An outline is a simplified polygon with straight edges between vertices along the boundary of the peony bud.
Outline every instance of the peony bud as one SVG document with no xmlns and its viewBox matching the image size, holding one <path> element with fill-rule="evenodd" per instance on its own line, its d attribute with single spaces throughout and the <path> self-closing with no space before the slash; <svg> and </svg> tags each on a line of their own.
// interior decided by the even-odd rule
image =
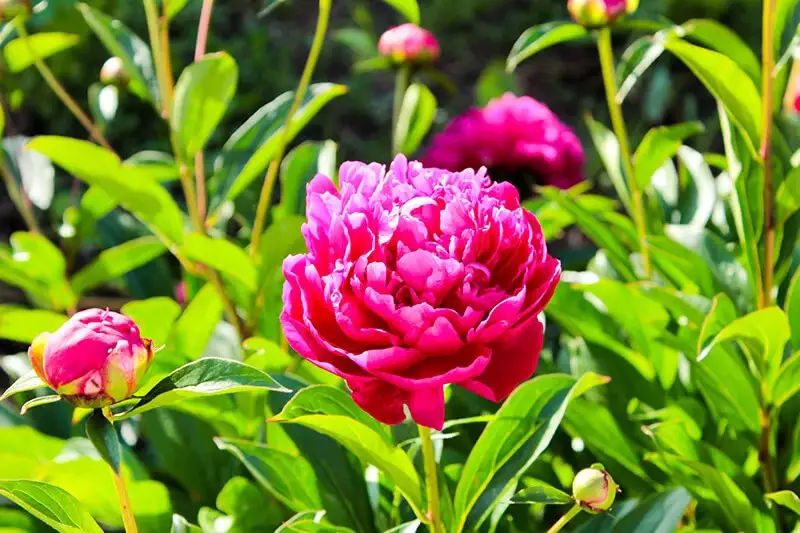
<svg viewBox="0 0 800 533">
<path fill-rule="evenodd" d="M 103 84 L 124 87 L 128 82 L 128 78 L 122 59 L 116 56 L 113 56 L 107 60 L 102 67 L 100 73 L 100 79 Z"/>
<path fill-rule="evenodd" d="M 100 408 L 125 400 L 133 394 L 141 383 L 153 357 L 152 340 L 141 338 L 138 326 L 128 317 L 108 310 L 90 309 L 75 314 L 54 333 L 43 333 L 35 338 L 28 351 L 29 358 L 37 375 L 58 394 L 75 406 L 87 408 Z"/>
<path fill-rule="evenodd" d="M 592 467 L 580 471 L 575 477 L 573 483 L 573 497 L 583 508 L 590 512 L 595 513 L 605 512 L 611 508 L 615 499 L 618 490 L 618 486 L 607 472 L 601 468 Z"/>
<path fill-rule="evenodd" d="M 26 16 L 31 13 L 31 5 L 30 0 L 0 0 L 0 20 L 9 20 L 17 16 Z"/>
<path fill-rule="evenodd" d="M 425 64 L 434 62 L 440 57 L 440 50 L 438 42 L 432 33 L 412 23 L 407 23 L 389 29 L 380 37 L 378 48 L 380 55 L 388 59 L 395 64 Z"/>
<path fill-rule="evenodd" d="M 568 7 L 570 13 L 575 22 L 587 28 L 597 28 L 611 25 L 626 15 L 634 13 L 638 9 L 639 0 L 569 0 Z"/>
</svg>

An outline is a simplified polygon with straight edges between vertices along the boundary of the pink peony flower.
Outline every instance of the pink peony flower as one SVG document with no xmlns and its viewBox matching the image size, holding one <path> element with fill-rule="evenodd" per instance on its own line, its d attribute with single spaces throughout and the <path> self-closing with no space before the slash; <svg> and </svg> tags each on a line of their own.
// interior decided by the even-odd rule
<svg viewBox="0 0 800 533">
<path fill-rule="evenodd" d="M 33 368 L 41 379 L 67 401 L 79 407 L 100 408 L 129 398 L 139 386 L 152 360 L 153 355 L 152 342 L 141 337 L 138 326 L 128 317 L 108 310 L 90 309 L 75 314 L 54 333 L 43 333 L 35 338 L 28 351 Z"/>
<path fill-rule="evenodd" d="M 407 23 L 389 29 L 380 37 L 378 47 L 380 55 L 389 59 L 395 64 L 414 63 L 433 63 L 440 57 L 440 50 L 438 42 L 432 33 L 412 23 Z"/>
<path fill-rule="evenodd" d="M 560 277 L 560 263 L 548 254 L 541 227 L 534 215 L 520 207 L 518 192 L 509 183 L 492 183 L 484 170 L 455 173 L 408 161 L 401 155 L 389 167 L 352 161 L 341 166 L 339 191 L 327 176 L 317 175 L 308 186 L 307 203 L 308 222 L 302 228 L 310 253 L 288 257 L 284 263 L 284 310 L 280 318 L 289 344 L 308 361 L 345 379 L 356 401 L 364 410 L 383 423 L 396 424 L 405 420 L 404 406 L 418 424 L 441 429 L 444 421 L 444 385 L 457 384 L 492 401 L 501 401 L 534 373 L 543 341 L 543 326 L 538 317 L 553 294 Z"/>
<path fill-rule="evenodd" d="M 573 19 L 580 25 L 590 28 L 595 28 L 605 26 L 613 23 L 628 14 L 634 13 L 638 9 L 639 0 L 569 0 L 568 5 L 568 9 Z"/>
<path fill-rule="evenodd" d="M 519 97 L 509 93 L 490 101 L 483 109 L 473 108 L 449 123 L 441 134 L 436 136 L 422 159 L 425 165 L 456 171 L 468 168 L 477 169 L 484 166 L 488 167 L 492 176 L 527 174 L 539 185 L 549 185 L 566 189 L 583 180 L 584 151 L 579 140 L 572 130 L 561 122 L 556 115 L 543 104 L 530 97 L 525 96 Z"/>
<path fill-rule="evenodd" d="M 798 77 L 797 81 L 794 85 L 795 89 L 795 93 L 793 99 L 792 98 L 793 108 L 794 112 L 800 114 L 800 77 Z"/>
</svg>

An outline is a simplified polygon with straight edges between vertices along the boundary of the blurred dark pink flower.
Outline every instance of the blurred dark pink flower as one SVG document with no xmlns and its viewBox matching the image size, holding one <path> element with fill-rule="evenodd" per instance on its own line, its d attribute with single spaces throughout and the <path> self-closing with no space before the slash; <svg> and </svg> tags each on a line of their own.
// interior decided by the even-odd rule
<svg viewBox="0 0 800 533">
<path fill-rule="evenodd" d="M 79 407 L 98 408 L 113 404 L 128 398 L 137 390 L 153 358 L 152 341 L 142 338 L 138 327 L 130 318 L 115 312 L 99 309 L 89 309 L 75 314 L 54 333 L 44 333 L 36 337 L 28 350 L 28 354 L 36 374 L 49 386 L 66 400 Z"/>
<path fill-rule="evenodd" d="M 583 180 L 584 153 L 580 141 L 571 129 L 562 123 L 554 113 L 543 104 L 528 96 L 519 97 L 508 93 L 489 102 L 484 109 L 473 108 L 449 123 L 441 133 L 436 136 L 421 161 L 427 166 L 457 171 L 467 168 L 478 169 L 485 166 L 494 178 L 522 174 L 530 175 L 536 184 L 555 186 L 564 189 L 568 188 Z"/>
<path fill-rule="evenodd" d="M 187 303 L 187 284 L 185 280 L 180 280 L 175 288 L 175 299 L 181 306 L 185 306 Z"/>
<path fill-rule="evenodd" d="M 429 63 L 434 62 L 440 57 L 440 50 L 438 42 L 432 33 L 412 23 L 408 23 L 388 29 L 380 38 L 378 48 L 380 55 L 389 59 L 395 64 L 414 63 Z"/>
<path fill-rule="evenodd" d="M 568 9 L 573 19 L 580 25 L 590 28 L 595 28 L 605 26 L 613 23 L 627 14 L 633 14 L 638 8 L 639 0 L 569 0 L 568 5 Z"/>
<path fill-rule="evenodd" d="M 794 112 L 800 114 L 800 78 L 799 76 L 794 84 L 794 95 L 792 100 Z"/>
<path fill-rule="evenodd" d="M 484 170 L 456 172 L 429 168 L 398 155 L 388 171 L 381 164 L 344 163 L 340 170 L 340 191 L 327 176 L 317 175 L 308 186 L 307 205 L 308 221 L 302 229 L 310 253 L 288 257 L 284 263 L 284 310 L 280 318 L 289 344 L 306 360 L 345 379 L 357 404 L 381 422 L 397 425 L 405 419 L 404 405 L 418 424 L 441 429 L 444 421 L 444 385 L 457 384 L 492 401 L 501 401 L 534 373 L 543 341 L 543 326 L 539 319 L 560 278 L 560 263 L 550 256 L 537 218 L 519 205 L 519 193 L 509 183 L 492 183 Z"/>
</svg>

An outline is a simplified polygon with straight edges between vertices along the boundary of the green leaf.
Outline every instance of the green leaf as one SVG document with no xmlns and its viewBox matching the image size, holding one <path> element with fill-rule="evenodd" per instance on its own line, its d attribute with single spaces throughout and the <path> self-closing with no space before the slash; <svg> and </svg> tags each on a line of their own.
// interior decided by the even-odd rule
<svg viewBox="0 0 800 533">
<path fill-rule="evenodd" d="M 281 194 L 280 203 L 273 212 L 276 218 L 283 218 L 287 216 L 304 216 L 306 204 L 306 186 L 319 172 L 332 178 L 335 171 L 337 145 L 333 141 L 313 142 L 308 141 L 299 145 L 287 154 L 282 163 L 280 176 L 281 184 Z M 332 166 L 334 172 L 330 172 Z"/>
<path fill-rule="evenodd" d="M 121 22 L 108 16 L 84 3 L 80 3 L 76 6 L 83 16 L 86 22 L 106 48 L 111 56 L 120 56 L 129 79 L 129 90 L 144 100 L 152 102 L 157 109 L 160 104 L 159 89 L 151 51 L 148 45 Z"/>
<path fill-rule="evenodd" d="M 513 74 L 506 71 L 505 67 L 505 63 L 502 59 L 498 59 L 491 62 L 482 72 L 475 88 L 475 94 L 476 105 L 482 107 L 487 105 L 490 100 L 501 96 L 507 93 L 520 94 L 520 88 Z"/>
<path fill-rule="evenodd" d="M 15 381 L 0 397 L 0 402 L 16 394 L 29 391 L 48 386 L 45 382 L 40 379 L 34 370 L 30 370 Z"/>
<path fill-rule="evenodd" d="M 166 252 L 166 247 L 154 236 L 145 236 L 102 251 L 94 261 L 77 272 L 71 280 L 72 288 L 76 295 L 80 295 L 88 290 L 109 281 L 120 278 L 129 272 L 147 263 Z"/>
<path fill-rule="evenodd" d="M 234 360 L 214 358 L 204 358 L 184 365 L 159 382 L 131 408 L 114 415 L 114 420 L 120 420 L 161 407 L 192 398 L 230 394 L 245 391 L 266 390 L 286 392 L 284 388 L 268 375 L 254 368 Z"/>
<path fill-rule="evenodd" d="M 591 116 L 586 116 L 586 123 L 594 145 L 598 152 L 608 175 L 614 186 L 618 196 L 625 206 L 628 212 L 632 212 L 632 203 L 629 190 L 622 169 L 622 156 L 620 146 L 618 140 L 612 131 L 599 122 L 595 121 Z"/>
<path fill-rule="evenodd" d="M 186 359 L 191 360 L 199 358 L 208 344 L 218 323 L 222 320 L 223 306 L 220 297 L 213 284 L 208 283 L 199 290 L 176 323 L 168 344 L 170 348 L 174 349 Z"/>
<path fill-rule="evenodd" d="M 3 53 L 7 69 L 13 73 L 18 73 L 33 65 L 37 59 L 44 59 L 75 46 L 80 40 L 80 35 L 56 32 L 44 32 L 17 38 L 4 45 Z"/>
<path fill-rule="evenodd" d="M 776 407 L 780 407 L 800 391 L 800 352 L 797 352 L 784 362 L 779 371 L 772 389 L 772 397 Z"/>
<path fill-rule="evenodd" d="M 7 498 L 24 509 L 49 526 L 62 533 L 102 533 L 102 530 L 74 497 L 64 490 L 50 484 L 37 481 L 19 480 L 0 480 L 0 495 Z"/>
<path fill-rule="evenodd" d="M 614 533 L 671 533 L 676 531 L 692 499 L 690 494 L 682 487 L 668 492 L 654 495 L 643 501 L 619 520 L 613 529 Z"/>
<path fill-rule="evenodd" d="M 437 108 L 436 98 L 426 86 L 420 83 L 413 83 L 405 93 L 398 118 L 396 138 L 400 153 L 410 155 L 415 152 L 430 129 L 433 123 Z"/>
<path fill-rule="evenodd" d="M 105 193 L 148 225 L 153 233 L 180 245 L 183 239 L 183 215 L 170 194 L 163 186 L 151 180 L 140 179 L 140 171 L 135 166 L 124 164 L 111 152 L 101 147 L 88 142 L 65 137 L 51 136 L 40 136 L 31 141 L 29 147 L 43 153 L 69 173 L 91 185 L 101 188 Z"/>
<path fill-rule="evenodd" d="M 29 232 L 16 232 L 11 235 L 10 241 L 13 253 L 10 258 L 13 262 L 13 267 L 17 270 L 24 272 L 24 275 L 37 281 L 45 294 L 46 301 L 53 308 L 59 310 L 75 307 L 76 299 L 66 279 L 66 262 L 62 253 L 55 245 L 42 235 Z"/>
<path fill-rule="evenodd" d="M 169 20 L 173 19 L 177 15 L 180 13 L 188 2 L 188 0 L 161 0 L 161 6 L 166 5 L 167 9 L 167 16 Z"/>
<path fill-rule="evenodd" d="M 791 333 L 792 346 L 796 349 L 800 349 L 800 269 L 798 269 L 791 279 L 784 303 L 785 311 L 789 321 Z"/>
<path fill-rule="evenodd" d="M 757 57 L 748 44 L 736 33 L 726 26 L 712 19 L 692 19 L 682 25 L 687 37 L 697 41 L 705 46 L 722 53 L 734 61 L 748 76 L 756 84 L 761 84 L 761 64 Z"/>
<path fill-rule="evenodd" d="M 216 499 L 216 507 L 233 519 L 235 530 L 243 532 L 265 530 L 281 522 L 286 513 L 278 502 L 270 498 L 265 498 L 266 494 L 254 483 L 248 479 L 236 476 L 230 479 L 221 490 Z"/>
<path fill-rule="evenodd" d="M 800 168 L 796 168 L 791 169 L 779 186 L 776 195 L 775 200 L 776 218 L 775 223 L 779 226 L 784 225 L 792 215 L 800 209 Z"/>
<path fill-rule="evenodd" d="M 30 149 L 28 145 L 30 138 L 17 135 L 3 139 L 2 144 L 10 172 L 22 185 L 23 190 L 32 204 L 43 210 L 48 209 L 51 205 L 54 194 L 55 169 L 49 159 L 43 155 Z"/>
<path fill-rule="evenodd" d="M 138 326 L 143 337 L 152 339 L 155 347 L 159 347 L 165 344 L 172 326 L 181 312 L 180 305 L 169 297 L 155 297 L 149 299 L 129 302 L 122 306 L 121 312 L 135 321 Z"/>
<path fill-rule="evenodd" d="M 203 533 L 201 528 L 189 523 L 186 519 L 179 515 L 174 514 L 172 518 L 172 523 L 170 533 Z"/>
<path fill-rule="evenodd" d="M 238 78 L 238 68 L 233 58 L 226 53 L 221 52 L 207 55 L 187 67 L 182 73 L 175 86 L 175 94 L 170 122 L 180 149 L 190 158 L 203 149 L 224 115 L 231 100 L 235 94 Z"/>
<path fill-rule="evenodd" d="M 275 530 L 275 533 L 354 533 L 353 530 L 339 526 L 334 527 L 322 521 L 326 515 L 326 511 L 322 510 L 320 511 L 305 511 L 297 514 L 285 522 Z"/>
<path fill-rule="evenodd" d="M 800 515 L 800 498 L 793 492 L 789 490 L 779 491 L 765 494 L 765 498 L 785 507 L 793 511 L 795 514 Z"/>
<path fill-rule="evenodd" d="M 30 344 L 37 335 L 43 332 L 54 332 L 67 320 L 66 316 L 46 310 L 31 310 L 10 306 L 0 305 L 0 338 Z"/>
<path fill-rule="evenodd" d="M 677 39 L 669 39 L 664 44 L 665 48 L 682 60 L 694 73 L 706 87 L 712 95 L 720 101 L 728 111 L 732 119 L 744 132 L 752 154 L 757 154 L 756 148 L 759 144 L 762 119 L 760 114 L 761 100 L 758 90 L 753 82 L 734 61 L 723 54 L 686 43 Z"/>
<path fill-rule="evenodd" d="M 420 23 L 420 12 L 417 0 L 384 0 L 384 2 L 392 7 L 410 22 L 419 25 Z"/>
<path fill-rule="evenodd" d="M 518 492 L 513 496 L 512 503 L 533 504 L 567 504 L 573 501 L 570 495 L 554 487 L 547 485 L 536 485 L 538 486 L 529 487 Z"/>
<path fill-rule="evenodd" d="M 216 172 L 213 179 L 216 186 L 212 206 L 216 210 L 225 201 L 233 200 L 247 188 L 256 178 L 261 176 L 274 156 L 285 125 L 287 115 L 294 97 L 294 92 L 287 92 L 261 108 L 233 133 L 223 147 L 215 162 Z M 348 87 L 327 83 L 318 83 L 310 86 L 302 104 L 293 117 L 290 127 L 287 142 L 291 142 L 301 129 L 331 100 L 346 93 Z"/>
<path fill-rule="evenodd" d="M 230 452 L 241 461 L 260 484 L 290 509 L 296 512 L 322 507 L 322 500 L 318 489 L 314 471 L 304 458 L 281 451 L 262 444 L 235 439 L 216 438 L 214 441 L 219 449 Z"/>
<path fill-rule="evenodd" d="M 666 32 L 661 32 L 653 36 L 647 35 L 635 40 L 624 52 L 618 64 L 616 71 L 617 82 L 619 87 L 616 97 L 617 102 L 623 103 L 632 89 L 644 74 L 663 53 L 664 49 L 663 41 L 667 34 L 675 31 L 675 28 L 670 28 Z"/>
<path fill-rule="evenodd" d="M 635 166 L 634 170 L 637 182 L 642 190 L 648 187 L 653 176 L 658 169 L 671 158 L 675 156 L 685 140 L 689 137 L 703 133 L 705 129 L 701 122 L 688 122 L 671 126 L 664 126 L 650 129 L 638 147 L 634 156 Z"/>
<path fill-rule="evenodd" d="M 562 43 L 572 41 L 590 36 L 590 32 L 581 26 L 571 22 L 558 21 L 531 27 L 524 31 L 513 46 L 506 63 L 506 69 L 511 73 L 522 61 L 547 48 Z"/>
<path fill-rule="evenodd" d="M 101 409 L 95 409 L 86 421 L 86 432 L 87 436 L 101 457 L 114 471 L 119 476 L 121 472 L 121 446 L 116 431 L 111 423 L 106 418 L 103 414 Z"/>
<path fill-rule="evenodd" d="M 257 287 L 257 274 L 255 266 L 247 253 L 240 247 L 222 237 L 215 238 L 199 233 L 191 233 L 186 236 L 182 250 L 188 258 L 206 265 L 242 283 L 249 291 L 254 292 Z"/>
<path fill-rule="evenodd" d="M 423 508 L 422 492 L 420 480 L 409 458 L 401 448 L 392 446 L 385 441 L 383 436 L 364 424 L 347 416 L 337 415 L 309 414 L 280 421 L 284 423 L 298 424 L 333 438 L 362 460 L 377 467 L 392 480 L 414 509 L 418 510 Z"/>
<path fill-rule="evenodd" d="M 48 395 L 46 396 L 42 396 L 36 397 L 24 403 L 20 409 L 20 415 L 24 416 L 30 409 L 60 401 L 61 397 L 58 395 Z"/>
<path fill-rule="evenodd" d="M 557 429 L 572 398 L 577 397 L 592 388 L 607 382 L 607 378 L 589 372 L 578 380 L 569 376 L 558 374 L 540 376 L 521 385 L 503 404 L 492 421 L 486 427 L 465 462 L 454 496 L 454 523 L 458 524 L 457 530 L 477 528 L 488 516 L 506 486 L 529 468 L 547 448 Z"/>
<path fill-rule="evenodd" d="M 681 221 L 692 227 L 703 229 L 711 218 L 718 203 L 717 183 L 711 170 L 703 154 L 687 146 L 683 146 L 678 149 L 678 157 L 690 179 L 682 195 L 679 209 L 681 213 Z"/>
<path fill-rule="evenodd" d="M 288 401 L 279 414 L 268 420 L 272 422 L 279 422 L 288 421 L 306 415 L 317 414 L 334 415 L 351 418 L 367 427 L 382 437 L 386 444 L 393 445 L 393 440 L 388 427 L 382 424 L 367 414 L 357 405 L 349 394 L 337 388 L 326 385 L 314 385 L 300 390 Z"/>
</svg>

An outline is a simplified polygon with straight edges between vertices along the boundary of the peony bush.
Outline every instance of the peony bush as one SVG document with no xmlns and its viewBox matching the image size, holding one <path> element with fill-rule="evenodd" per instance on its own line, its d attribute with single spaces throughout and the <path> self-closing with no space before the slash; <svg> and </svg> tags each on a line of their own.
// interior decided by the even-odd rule
<svg viewBox="0 0 800 533">
<path fill-rule="evenodd" d="M 169 32 L 175 17 L 188 16 L 187 2 L 142 0 L 146 37 L 88 2 L 68 6 L 87 34 L 46 31 L 47 2 L 0 1 L 4 73 L 39 75 L 87 134 L 83 139 L 29 131 L 33 138 L 6 135 L 0 161 L 4 189 L 23 226 L 0 245 L 0 280 L 20 301 L 0 304 L 0 387 L 0 531 L 257 533 L 264 532 L 700 532 L 788 533 L 800 528 L 800 340 L 798 75 L 795 0 L 764 0 L 761 54 L 718 20 L 649 20 L 635 1 L 570 0 L 562 6 L 573 20 L 533 22 L 510 49 L 503 73 L 490 64 L 480 84 L 483 101 L 448 118 L 442 104 L 453 97 L 445 65 L 458 55 L 421 24 L 427 7 L 412 0 L 386 0 L 399 24 L 376 36 L 366 31 L 335 34 L 363 52 L 353 74 L 395 88 L 379 106 L 391 126 L 380 162 L 354 161 L 331 140 L 308 140 L 307 123 L 349 96 L 345 85 L 316 81 L 316 64 L 328 44 L 331 0 L 319 0 L 313 35 L 294 91 L 266 97 L 237 128 L 224 120 L 240 102 L 240 72 L 233 55 L 209 48 L 215 2 L 200 1 L 193 60 L 181 65 Z M 602 81 L 604 108 L 575 125 L 516 88 L 514 70 L 555 46 L 592 52 Z M 629 99 L 664 65 L 684 65 L 715 104 L 713 121 L 633 127 Z M 83 37 L 109 52 L 85 107 L 47 63 L 51 56 L 67 53 Z M 108 123 L 133 104 L 164 121 L 147 150 L 123 155 L 108 138 Z M 135 237 L 101 247 L 104 219 L 124 220 Z M 70 206 L 54 217 L 55 175 L 72 181 Z M 160 296 L 134 298 L 143 281 L 164 286 Z M 12 108 L 2 105 L 0 130 L 16 132 Z M 161 264 L 155 278 L 136 275 Z M 282 1 L 265 7 L 266 21 Z"/>
</svg>

